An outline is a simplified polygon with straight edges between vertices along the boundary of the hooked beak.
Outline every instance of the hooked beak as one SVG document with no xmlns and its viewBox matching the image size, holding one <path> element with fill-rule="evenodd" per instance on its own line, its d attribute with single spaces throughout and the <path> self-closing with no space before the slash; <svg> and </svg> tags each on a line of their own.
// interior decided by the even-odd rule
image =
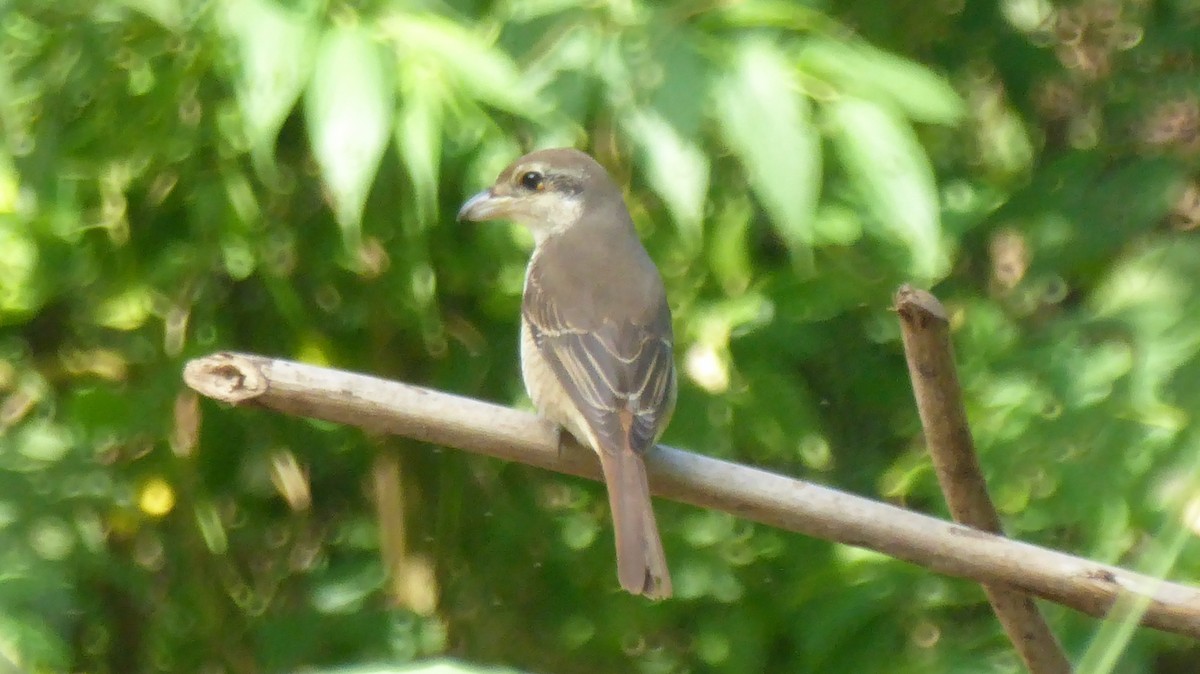
<svg viewBox="0 0 1200 674">
<path fill-rule="evenodd" d="M 457 215 L 457 221 L 473 221 L 477 222 L 495 219 L 505 216 L 511 198 L 495 194 L 490 188 L 476 194 L 466 201 L 460 209 Z"/>
</svg>

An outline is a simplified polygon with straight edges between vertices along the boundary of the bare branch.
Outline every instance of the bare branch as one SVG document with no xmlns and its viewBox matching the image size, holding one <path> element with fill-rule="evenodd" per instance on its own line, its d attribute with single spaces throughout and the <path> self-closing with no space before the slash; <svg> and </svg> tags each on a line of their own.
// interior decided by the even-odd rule
<svg viewBox="0 0 1200 674">
<path fill-rule="evenodd" d="M 956 521 L 984 531 L 1002 534 L 1000 518 L 988 494 L 967 421 L 949 335 L 949 327 L 944 307 L 932 294 L 906 285 L 899 289 L 894 299 L 894 307 L 898 313 L 909 372 L 925 437 L 938 479 L 952 515 Z M 983 589 L 1004 630 L 1032 674 L 1070 674 L 1072 668 L 1063 650 L 1031 596 L 1008 584 L 984 583 Z"/>
<path fill-rule="evenodd" d="M 1200 590 L 1020 542 L 773 473 L 660 445 L 646 460 L 654 494 L 705 508 L 717 509 L 769 525 L 836 542 L 871 549 L 944 574 L 988 583 L 1013 585 L 1038 596 L 1100 618 L 1120 596 L 1139 596 L 1150 604 L 1141 622 L 1148 626 L 1200 639 Z M 183 379 L 200 394 L 230 403 L 251 405 L 380 431 L 598 480 L 601 471 L 593 453 L 568 440 L 560 450 L 558 430 L 530 413 L 379 378 L 253 355 L 219 353 L 188 362 Z"/>
</svg>

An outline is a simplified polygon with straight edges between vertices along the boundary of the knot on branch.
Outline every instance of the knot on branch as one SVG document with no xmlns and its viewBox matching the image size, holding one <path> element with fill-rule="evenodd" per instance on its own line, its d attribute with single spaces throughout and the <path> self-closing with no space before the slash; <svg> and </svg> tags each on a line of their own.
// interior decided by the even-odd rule
<svg viewBox="0 0 1200 674">
<path fill-rule="evenodd" d="M 203 395 L 220 401 L 236 405 L 258 397 L 266 393 L 269 387 L 267 378 L 253 360 L 237 354 L 229 353 L 218 353 L 192 360 L 185 365 L 183 376 L 185 383 L 194 390 Z"/>
</svg>

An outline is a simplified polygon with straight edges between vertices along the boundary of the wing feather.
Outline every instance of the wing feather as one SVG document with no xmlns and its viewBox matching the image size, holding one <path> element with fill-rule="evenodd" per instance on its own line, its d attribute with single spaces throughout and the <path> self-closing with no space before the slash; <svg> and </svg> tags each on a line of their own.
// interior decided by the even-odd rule
<svg viewBox="0 0 1200 674">
<path fill-rule="evenodd" d="M 609 440 L 609 451 L 626 444 L 641 454 L 654 444 L 673 412 L 675 377 L 669 309 L 664 302 L 643 321 L 602 319 L 590 326 L 571 325 L 551 297 L 534 282 L 527 286 L 523 312 L 536 346 L 597 437 Z M 632 423 L 617 412 L 629 412 L 632 416 Z"/>
</svg>

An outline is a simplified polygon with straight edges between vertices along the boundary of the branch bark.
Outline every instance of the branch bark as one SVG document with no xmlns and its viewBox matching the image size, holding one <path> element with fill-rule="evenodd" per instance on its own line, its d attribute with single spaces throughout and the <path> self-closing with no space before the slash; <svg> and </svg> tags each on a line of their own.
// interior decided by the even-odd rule
<svg viewBox="0 0 1200 674">
<path fill-rule="evenodd" d="M 983 531 L 1002 535 L 1000 518 L 989 496 L 967 421 L 949 334 L 949 325 L 944 307 L 932 294 L 906 285 L 897 290 L 893 306 L 898 313 L 907 363 L 925 438 L 937 476 L 951 513 L 956 521 Z M 1070 674 L 1072 668 L 1061 646 L 1030 595 L 1008 584 L 984 583 L 983 589 L 1001 625 L 1031 674 Z"/>
<path fill-rule="evenodd" d="M 875 551 L 945 574 L 993 584 L 1006 584 L 1096 617 L 1102 617 L 1119 597 L 1136 596 L 1149 603 L 1142 624 L 1200 639 L 1200 589 L 1176 584 L 1003 537 L 773 473 L 660 445 L 646 460 L 653 493 L 661 497 L 726 512 L 786 530 Z M 220 353 L 190 361 L 183 372 L 186 383 L 201 394 L 231 404 L 261 407 L 287 413 L 362 427 L 597 480 L 601 474 L 595 455 L 565 437 L 560 450 L 558 430 L 531 413 L 374 377 L 253 355 Z"/>
</svg>

